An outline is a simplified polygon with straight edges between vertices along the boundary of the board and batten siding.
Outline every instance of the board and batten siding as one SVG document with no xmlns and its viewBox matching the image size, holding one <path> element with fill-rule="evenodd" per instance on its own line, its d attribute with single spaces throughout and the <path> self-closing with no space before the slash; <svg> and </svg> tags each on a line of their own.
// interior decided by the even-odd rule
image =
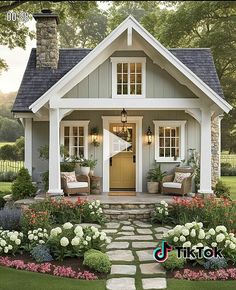
<svg viewBox="0 0 236 290">
<path fill-rule="evenodd" d="M 168 73 L 163 69 L 152 61 L 144 52 L 140 51 L 117 51 L 110 56 L 112 57 L 146 57 L 146 97 L 149 98 L 197 98 L 187 87 L 182 85 L 178 82 Z M 99 66 L 90 74 L 82 81 L 65 94 L 64 98 L 112 98 L 112 64 L 109 58 Z"/>
</svg>

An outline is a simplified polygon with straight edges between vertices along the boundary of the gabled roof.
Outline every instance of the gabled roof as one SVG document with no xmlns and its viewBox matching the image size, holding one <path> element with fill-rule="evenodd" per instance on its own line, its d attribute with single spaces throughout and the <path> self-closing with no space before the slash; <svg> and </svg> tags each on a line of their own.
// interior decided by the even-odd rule
<svg viewBox="0 0 236 290">
<path fill-rule="evenodd" d="M 221 108 L 227 112 L 232 108 L 223 98 L 223 94 L 216 72 L 212 57 L 209 49 L 174 49 L 168 50 L 163 46 L 147 31 L 131 16 L 124 21 L 109 35 L 94 49 L 90 53 L 90 50 L 68 49 L 60 50 L 60 55 L 59 68 L 56 70 L 36 70 L 35 65 L 35 50 L 32 51 L 28 65 L 14 106 L 12 111 L 28 111 L 29 106 L 35 112 L 47 102 L 50 98 L 54 96 L 66 85 L 73 80 L 94 61 L 95 61 L 106 48 L 126 30 L 134 29 L 145 40 L 174 67 L 192 84 L 200 90 L 205 95 L 215 102 Z"/>
</svg>

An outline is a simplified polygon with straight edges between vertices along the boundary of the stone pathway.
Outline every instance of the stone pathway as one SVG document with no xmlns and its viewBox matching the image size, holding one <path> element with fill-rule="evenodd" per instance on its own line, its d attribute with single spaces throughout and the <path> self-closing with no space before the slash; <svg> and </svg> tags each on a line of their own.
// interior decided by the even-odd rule
<svg viewBox="0 0 236 290">
<path fill-rule="evenodd" d="M 112 242 L 106 247 L 106 251 L 112 264 L 111 271 L 108 277 L 106 285 L 106 290 L 146 290 L 165 289 L 167 288 L 167 284 L 165 276 L 166 273 L 163 267 L 154 260 L 153 255 L 153 250 L 162 236 L 169 228 L 163 227 L 153 227 L 151 224 L 140 221 L 122 221 L 120 222 L 110 222 L 105 225 L 104 229 L 112 237 Z"/>
</svg>

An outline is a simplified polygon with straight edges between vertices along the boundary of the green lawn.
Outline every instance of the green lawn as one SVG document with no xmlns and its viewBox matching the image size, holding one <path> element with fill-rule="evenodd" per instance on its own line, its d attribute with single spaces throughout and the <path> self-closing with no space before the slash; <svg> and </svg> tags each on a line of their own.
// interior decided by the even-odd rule
<svg viewBox="0 0 236 290">
<path fill-rule="evenodd" d="M 222 176 L 221 178 L 223 181 L 224 182 L 229 186 L 231 187 L 231 198 L 234 200 L 236 200 L 236 176 Z"/>
<path fill-rule="evenodd" d="M 10 191 L 11 189 L 11 184 L 13 183 L 9 182 L 0 182 L 0 191 Z"/>
<path fill-rule="evenodd" d="M 232 290 L 236 289 L 236 281 L 192 281 L 184 280 L 168 279 L 167 283 L 168 285 L 168 290 L 197 290 L 201 289 L 208 290 Z"/>
<path fill-rule="evenodd" d="M 0 288 L 2 290 L 11 290 L 15 289 L 34 290 L 76 290 L 80 289 L 83 290 L 105 290 L 105 280 L 88 281 L 63 278 L 56 277 L 45 274 L 34 273 L 25 271 L 12 269 L 3 267 L 0 267 L 0 275 L 1 279 Z M 168 286 L 167 290 L 197 290 L 201 289 L 208 290 L 231 290 L 235 289 L 236 285 L 236 281 L 190 281 L 184 280 L 168 279 L 167 282 Z"/>
<path fill-rule="evenodd" d="M 83 290 L 105 290 L 105 280 L 100 280 L 90 281 L 80 280 L 65 278 L 56 277 L 49 275 L 45 274 L 35 273 L 25 271 L 6 268 L 4 267 L 0 267 L 0 275 L 1 279 L 0 284 L 0 290 L 12 290 L 16 289 L 33 290 Z"/>
</svg>

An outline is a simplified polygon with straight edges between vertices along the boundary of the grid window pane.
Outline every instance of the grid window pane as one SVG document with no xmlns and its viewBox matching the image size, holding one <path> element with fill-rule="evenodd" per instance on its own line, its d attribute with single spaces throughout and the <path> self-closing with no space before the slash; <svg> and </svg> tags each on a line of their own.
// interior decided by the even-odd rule
<svg viewBox="0 0 236 290">
<path fill-rule="evenodd" d="M 142 93 L 142 64 L 140 63 L 118 63 L 117 66 L 117 74 L 116 78 L 117 82 L 117 94 L 120 95 L 141 95 Z"/>
<path fill-rule="evenodd" d="M 162 157 L 169 157 L 174 158 L 179 157 L 180 149 L 179 137 L 180 128 L 178 127 L 159 127 L 159 156 Z"/>
<path fill-rule="evenodd" d="M 79 127 L 79 136 L 84 136 L 84 127 Z"/>
<path fill-rule="evenodd" d="M 67 127 L 64 127 L 64 136 L 69 136 L 69 129 L 71 128 Z"/>
</svg>

